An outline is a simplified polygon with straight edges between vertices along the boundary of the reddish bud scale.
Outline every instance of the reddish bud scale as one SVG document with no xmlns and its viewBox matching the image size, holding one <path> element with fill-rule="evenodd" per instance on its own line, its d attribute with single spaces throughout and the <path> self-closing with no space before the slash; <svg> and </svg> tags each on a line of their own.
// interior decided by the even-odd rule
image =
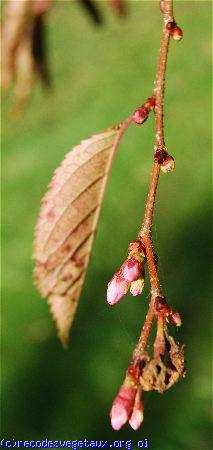
<svg viewBox="0 0 213 450">
<path fill-rule="evenodd" d="M 181 27 L 180 29 L 177 25 L 176 27 L 172 28 L 170 32 L 171 37 L 176 41 L 180 41 L 183 37 L 183 33 L 181 29 Z"/>
<path fill-rule="evenodd" d="M 181 29 L 176 23 L 175 21 L 171 21 L 166 24 L 166 27 L 169 32 L 170 30 L 170 36 L 175 40 L 180 41 L 182 38 L 183 37 L 183 33 Z"/>
<path fill-rule="evenodd" d="M 162 164 L 166 159 L 168 155 L 168 154 L 165 150 L 161 149 L 156 149 L 154 155 L 154 161 L 159 164 Z"/>
<path fill-rule="evenodd" d="M 170 31 L 176 27 L 176 22 L 174 21 L 169 21 L 171 22 L 167 22 L 166 27 L 167 30 Z"/>
<path fill-rule="evenodd" d="M 135 385 L 135 387 L 137 387 L 140 370 L 140 365 L 138 364 L 136 364 L 132 361 L 131 361 L 128 368 L 126 377 L 124 383 L 126 385 Z"/>
<path fill-rule="evenodd" d="M 172 313 L 168 316 L 167 321 L 172 324 L 177 326 L 181 326 L 182 324 L 181 318 L 178 312 L 170 312 Z"/>
<path fill-rule="evenodd" d="M 144 104 L 144 105 L 149 111 L 154 109 L 155 107 L 155 98 L 153 97 L 149 97 L 151 98 L 148 98 Z"/>
<path fill-rule="evenodd" d="M 171 317 L 173 321 L 176 326 L 181 326 L 182 324 L 181 318 L 178 312 L 173 312 L 171 315 Z"/>
<path fill-rule="evenodd" d="M 157 312 L 164 315 L 166 314 L 170 314 L 171 313 L 171 309 L 165 300 L 166 299 L 162 296 L 157 296 L 155 299 L 155 307 Z"/>
<path fill-rule="evenodd" d="M 175 169 L 175 165 L 174 158 L 170 155 L 167 154 L 166 159 L 160 164 L 160 168 L 163 173 L 167 174 L 169 172 L 174 170 Z"/>
<path fill-rule="evenodd" d="M 146 121 L 149 113 L 148 109 L 144 106 L 142 106 L 135 110 L 135 111 L 133 115 L 133 120 L 136 124 L 140 125 Z"/>
<path fill-rule="evenodd" d="M 134 241 L 129 244 L 129 252 L 131 252 L 135 250 L 137 252 L 141 253 L 141 256 L 145 258 L 146 256 L 146 250 L 145 246 L 141 241 L 141 239 L 140 241 L 139 239 Z"/>
</svg>

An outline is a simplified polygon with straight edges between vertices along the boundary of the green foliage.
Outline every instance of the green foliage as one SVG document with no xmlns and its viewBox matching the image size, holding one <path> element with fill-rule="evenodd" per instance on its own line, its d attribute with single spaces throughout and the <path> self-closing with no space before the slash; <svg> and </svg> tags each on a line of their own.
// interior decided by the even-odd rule
<svg viewBox="0 0 213 450">
<path fill-rule="evenodd" d="M 171 42 L 167 75 L 165 109 L 165 127 L 168 150 L 176 159 L 176 171 L 166 176 L 161 175 L 153 232 L 160 261 L 160 273 L 164 290 L 171 305 L 178 309 L 183 319 L 183 327 L 177 331 L 179 340 L 186 341 L 187 377 L 163 396 L 155 393 L 147 394 L 145 402 L 145 423 L 136 434 L 127 427 L 117 434 L 111 428 L 108 416 L 111 404 L 125 373 L 147 309 L 148 286 L 144 296 L 134 299 L 130 296 L 113 309 L 106 305 L 106 284 L 123 260 L 128 243 L 134 238 L 140 227 L 150 174 L 154 139 L 154 121 L 151 117 L 142 128 L 132 126 L 123 139 L 113 167 L 102 213 L 92 258 L 72 332 L 70 349 L 62 351 L 46 304 L 32 285 L 32 271 L 31 250 L 34 228 L 41 198 L 53 172 L 68 150 L 82 139 L 124 119 L 152 93 L 161 29 L 161 19 L 156 2 L 130 2 L 128 18 L 120 22 L 103 4 L 107 18 L 104 28 L 95 28 L 82 12 L 76 2 L 56 4 L 49 16 L 49 46 L 55 90 L 45 95 L 38 84 L 28 109 L 19 122 L 3 121 L 3 237 L 2 241 L 3 259 L 2 287 L 3 335 L 2 407 L 3 411 L 2 431 L 4 436 L 22 439 L 132 439 L 133 443 L 147 437 L 152 449 L 210 449 L 210 396 L 211 392 L 210 365 L 210 289 L 209 276 L 210 254 L 210 198 L 210 89 L 210 23 L 211 3 L 197 2 L 175 2 L 176 19 L 185 33 L 182 43 Z"/>
</svg>

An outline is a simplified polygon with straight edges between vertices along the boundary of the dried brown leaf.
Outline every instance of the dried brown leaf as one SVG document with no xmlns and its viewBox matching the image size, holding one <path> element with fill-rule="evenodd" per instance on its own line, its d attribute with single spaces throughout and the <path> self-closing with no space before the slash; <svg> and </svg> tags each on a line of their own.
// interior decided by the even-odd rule
<svg viewBox="0 0 213 450">
<path fill-rule="evenodd" d="M 34 258 L 36 262 L 34 273 L 37 287 L 43 297 L 47 297 L 52 314 L 56 322 L 59 337 L 64 345 L 67 345 L 69 332 L 74 316 L 85 277 L 101 207 L 109 172 L 116 147 L 115 143 L 120 127 L 109 129 L 82 142 L 67 154 L 61 165 L 56 171 L 46 194 L 43 199 L 36 229 L 34 248 Z"/>
</svg>

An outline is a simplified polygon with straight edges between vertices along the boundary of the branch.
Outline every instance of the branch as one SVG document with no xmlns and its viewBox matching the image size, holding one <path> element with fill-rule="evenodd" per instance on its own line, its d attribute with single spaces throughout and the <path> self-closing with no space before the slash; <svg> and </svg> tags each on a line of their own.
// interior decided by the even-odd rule
<svg viewBox="0 0 213 450">
<path fill-rule="evenodd" d="M 154 254 L 151 236 L 151 230 L 155 200 L 158 185 L 160 168 L 160 163 L 154 162 L 150 185 L 146 205 L 144 219 L 138 238 L 141 239 L 145 246 L 146 250 L 152 297 L 150 302 L 149 309 L 143 328 L 139 343 L 139 349 L 145 349 L 151 327 L 155 314 L 155 307 L 154 296 L 160 295 L 160 283 L 157 271 L 155 254 Z M 157 149 L 165 148 L 163 117 L 163 103 L 165 87 L 165 76 L 170 36 L 170 32 L 167 28 L 167 23 L 173 20 L 173 13 L 172 0 L 166 0 L 164 3 L 164 22 L 162 36 L 157 74 L 154 91 L 155 105 L 154 113 L 155 113 L 156 137 L 154 149 L 156 153 Z"/>
<path fill-rule="evenodd" d="M 157 190 L 160 170 L 165 173 L 174 169 L 174 160 L 167 152 L 164 136 L 163 111 L 163 105 L 165 86 L 165 76 L 170 36 L 179 41 L 182 36 L 182 32 L 175 22 L 173 16 L 173 0 L 160 0 L 160 9 L 164 16 L 164 20 L 157 73 L 153 96 L 135 111 L 132 120 L 140 125 L 146 120 L 151 109 L 154 109 L 156 129 L 154 151 L 154 162 L 143 222 L 137 240 L 130 244 L 128 258 L 114 276 L 108 286 L 107 299 L 110 304 L 117 303 L 125 294 L 130 286 L 132 295 L 139 295 L 143 289 L 144 281 L 144 264 L 147 260 L 151 291 L 151 298 L 147 314 L 138 343 L 133 353 L 132 360 L 127 370 L 125 379 L 115 399 L 110 413 L 112 427 L 118 431 L 127 421 L 135 431 L 139 428 L 143 420 L 142 391 L 155 390 L 161 393 L 170 388 L 180 377 L 185 375 L 184 366 L 184 346 L 179 347 L 167 331 L 167 322 L 177 326 L 181 326 L 181 320 L 178 313 L 172 311 L 161 292 L 159 276 L 157 270 L 157 262 L 153 247 L 151 230 L 153 217 L 153 213 Z M 155 317 L 157 318 L 157 332 L 154 344 L 153 358 L 151 359 L 147 350 L 147 346 L 151 328 Z"/>
</svg>

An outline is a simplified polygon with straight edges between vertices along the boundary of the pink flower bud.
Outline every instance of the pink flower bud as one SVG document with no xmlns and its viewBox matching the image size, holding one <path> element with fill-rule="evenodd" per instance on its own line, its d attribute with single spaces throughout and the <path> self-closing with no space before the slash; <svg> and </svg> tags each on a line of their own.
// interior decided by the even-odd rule
<svg viewBox="0 0 213 450">
<path fill-rule="evenodd" d="M 127 260 L 123 267 L 123 275 L 126 282 L 132 282 L 138 279 L 140 276 L 142 272 L 143 268 L 143 266 L 141 262 L 134 258 L 131 258 Z"/>
<path fill-rule="evenodd" d="M 170 171 L 173 171 L 175 167 L 175 163 L 173 157 L 171 155 L 167 155 L 166 159 L 165 160 L 160 166 L 161 171 L 166 174 Z"/>
<path fill-rule="evenodd" d="M 132 282 L 130 286 L 130 291 L 133 296 L 139 296 L 142 292 L 144 287 L 145 281 L 145 279 L 141 277 L 137 280 Z"/>
<path fill-rule="evenodd" d="M 111 305 L 118 303 L 121 298 L 125 295 L 128 290 L 129 286 L 128 284 L 120 274 L 115 274 L 112 279 L 108 284 L 107 295 L 107 302 Z"/>
<path fill-rule="evenodd" d="M 135 110 L 135 111 L 133 115 L 133 120 L 135 123 L 140 125 L 141 124 L 146 121 L 147 118 L 149 113 L 148 109 L 144 106 L 142 106 Z"/>
<path fill-rule="evenodd" d="M 129 423 L 132 428 L 136 431 L 141 425 L 143 421 L 143 408 L 141 394 L 141 389 L 138 389 L 137 393 L 136 394 L 133 410 L 133 411 L 129 420 Z"/>
<path fill-rule="evenodd" d="M 122 385 L 113 403 L 113 405 L 110 414 L 111 420 L 111 424 L 114 430 L 118 431 L 128 420 L 129 416 L 131 413 L 133 408 L 135 396 L 135 388 L 131 386 L 127 387 L 123 385 Z"/>
<path fill-rule="evenodd" d="M 128 415 L 126 410 L 122 404 L 118 403 L 116 404 L 114 404 L 111 410 L 110 417 L 111 415 L 111 424 L 114 430 L 118 431 L 127 421 L 128 419 Z"/>
</svg>

